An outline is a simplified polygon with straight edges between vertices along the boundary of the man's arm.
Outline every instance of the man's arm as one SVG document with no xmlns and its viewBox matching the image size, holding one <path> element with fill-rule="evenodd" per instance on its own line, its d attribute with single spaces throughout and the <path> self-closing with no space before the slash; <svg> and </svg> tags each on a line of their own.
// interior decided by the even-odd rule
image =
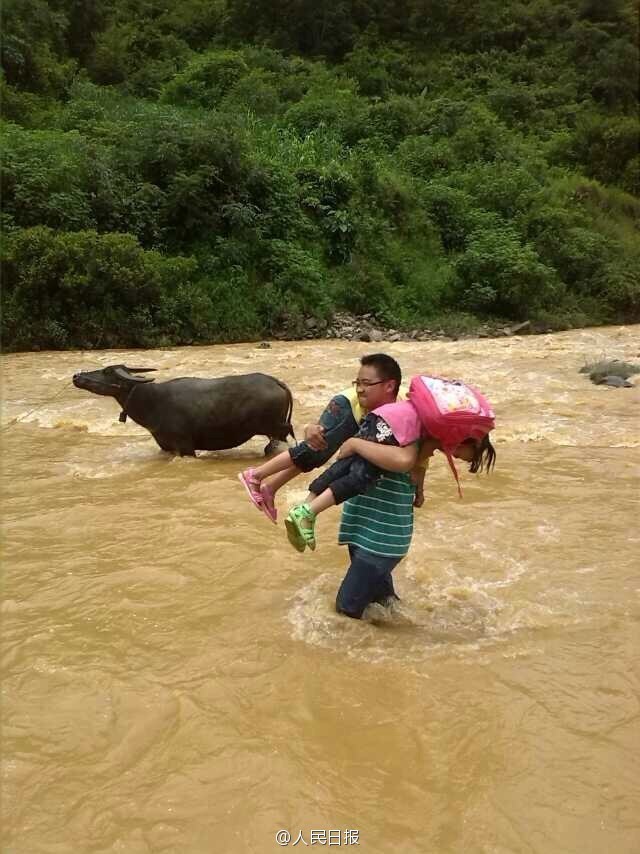
<svg viewBox="0 0 640 854">
<path fill-rule="evenodd" d="M 416 443 L 403 447 L 384 445 L 371 441 L 354 437 L 346 440 L 341 447 L 338 455 L 341 459 L 354 454 L 358 454 L 380 468 L 393 472 L 408 472 L 415 466 L 418 455 Z"/>
</svg>

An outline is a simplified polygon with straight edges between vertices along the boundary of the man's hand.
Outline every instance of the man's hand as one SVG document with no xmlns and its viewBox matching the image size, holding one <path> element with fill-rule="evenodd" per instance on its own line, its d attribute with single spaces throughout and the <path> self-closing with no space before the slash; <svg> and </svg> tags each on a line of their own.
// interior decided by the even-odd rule
<svg viewBox="0 0 640 854">
<path fill-rule="evenodd" d="M 413 505 L 415 508 L 419 508 L 423 506 L 425 499 L 423 491 L 416 489 Z"/>
<path fill-rule="evenodd" d="M 311 424 L 305 426 L 304 433 L 304 439 L 311 448 L 316 451 L 321 451 L 327 449 L 328 446 L 324 436 L 325 429 L 319 424 Z"/>
<path fill-rule="evenodd" d="M 338 459 L 344 459 L 358 452 L 354 446 L 354 438 L 349 438 L 341 445 L 338 454 Z"/>
</svg>

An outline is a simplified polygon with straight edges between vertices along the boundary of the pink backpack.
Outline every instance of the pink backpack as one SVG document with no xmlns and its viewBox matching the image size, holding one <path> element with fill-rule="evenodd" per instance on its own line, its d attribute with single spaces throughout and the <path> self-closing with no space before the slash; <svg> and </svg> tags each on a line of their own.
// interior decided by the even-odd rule
<svg viewBox="0 0 640 854">
<path fill-rule="evenodd" d="M 416 409 L 423 427 L 428 434 L 440 441 L 458 486 L 459 495 L 462 497 L 458 474 L 452 456 L 453 449 L 467 438 L 481 439 L 495 427 L 495 417 L 491 405 L 480 392 L 462 382 L 428 375 L 418 375 L 410 380 L 409 399 Z"/>
</svg>

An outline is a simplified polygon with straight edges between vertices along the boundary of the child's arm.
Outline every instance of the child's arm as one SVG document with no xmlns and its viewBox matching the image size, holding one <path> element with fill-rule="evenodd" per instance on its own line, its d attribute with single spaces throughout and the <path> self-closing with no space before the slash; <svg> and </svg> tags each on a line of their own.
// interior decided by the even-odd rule
<svg viewBox="0 0 640 854">
<path fill-rule="evenodd" d="M 415 466 L 418 455 L 416 443 L 402 447 L 380 444 L 365 439 L 351 438 L 345 441 L 340 449 L 339 455 L 340 459 L 357 454 L 382 469 L 393 472 L 408 472 Z"/>
<path fill-rule="evenodd" d="M 418 464 L 411 470 L 411 478 L 416 488 L 414 502 L 414 507 L 421 507 L 424 503 L 424 482 L 428 463 L 418 460 Z"/>
<path fill-rule="evenodd" d="M 411 478 L 415 485 L 416 489 L 414 504 L 415 507 L 421 507 L 424 503 L 424 481 L 430 458 L 434 455 L 434 443 L 423 439 L 419 444 L 419 449 L 417 461 L 415 466 L 411 472 Z"/>
</svg>

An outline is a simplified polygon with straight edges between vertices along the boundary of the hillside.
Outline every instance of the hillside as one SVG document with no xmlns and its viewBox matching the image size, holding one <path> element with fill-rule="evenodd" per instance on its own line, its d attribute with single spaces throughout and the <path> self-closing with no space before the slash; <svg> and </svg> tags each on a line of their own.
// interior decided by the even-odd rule
<svg viewBox="0 0 640 854">
<path fill-rule="evenodd" d="M 469 328 L 488 319 L 541 321 L 551 328 L 640 320 L 640 187 L 637 4 L 610 0 L 512 2 L 448 0 L 315 0 L 190 0 L 172 5 L 156 0 L 4 0 L 2 34 L 2 339 L 4 349 L 146 346 L 240 340 L 302 330 L 310 317 L 324 322 L 339 310 L 368 314 L 399 329 L 429 324 Z"/>
</svg>

